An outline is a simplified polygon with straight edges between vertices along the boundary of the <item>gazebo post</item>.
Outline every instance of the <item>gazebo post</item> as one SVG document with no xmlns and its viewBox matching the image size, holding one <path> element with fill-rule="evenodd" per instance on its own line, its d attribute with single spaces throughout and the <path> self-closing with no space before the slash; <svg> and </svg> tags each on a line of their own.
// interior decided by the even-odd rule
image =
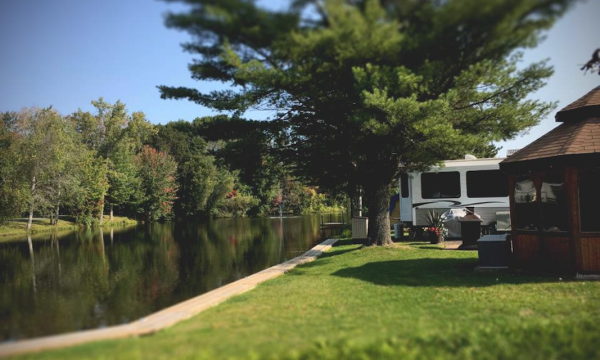
<svg viewBox="0 0 600 360">
<path fill-rule="evenodd" d="M 519 255 L 518 251 L 518 247 L 515 241 L 518 241 L 516 227 L 513 225 L 516 224 L 515 211 L 510 211 L 511 231 L 511 239 L 513 255 L 513 263 L 518 264 Z M 516 181 L 516 176 L 512 175 L 508 175 L 509 191 L 509 205 L 511 210 L 515 208 L 514 201 L 514 189 Z"/>
<path fill-rule="evenodd" d="M 571 236 L 571 258 L 573 270 L 576 272 L 581 272 L 583 268 L 581 242 L 580 220 L 579 207 L 578 176 L 578 168 L 571 166 L 565 166 L 565 184 L 567 188 L 568 200 L 567 214 L 569 218 L 569 224 Z"/>
</svg>

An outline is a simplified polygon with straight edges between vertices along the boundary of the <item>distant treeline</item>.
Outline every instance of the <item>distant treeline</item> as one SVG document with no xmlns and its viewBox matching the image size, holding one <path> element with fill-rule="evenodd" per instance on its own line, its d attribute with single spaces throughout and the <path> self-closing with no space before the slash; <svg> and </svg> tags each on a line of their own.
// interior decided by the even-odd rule
<svg viewBox="0 0 600 360">
<path fill-rule="evenodd" d="M 0 114 L 0 221 L 23 216 L 46 216 L 56 223 L 60 214 L 74 215 L 79 223 L 88 226 L 103 220 L 101 215 L 114 213 L 150 221 L 178 217 L 189 217 L 265 215 L 277 213 L 308 213 L 341 209 L 346 200 L 344 196 L 330 196 L 292 176 L 291 167 L 274 154 L 277 140 L 261 124 L 231 120 L 226 117 L 198 118 L 192 122 L 178 121 L 162 125 L 151 125 L 141 111 L 128 114 L 124 103 L 109 104 L 101 98 L 93 102 L 95 113 L 80 111 L 64 116 L 51 108 L 34 108 Z"/>
</svg>

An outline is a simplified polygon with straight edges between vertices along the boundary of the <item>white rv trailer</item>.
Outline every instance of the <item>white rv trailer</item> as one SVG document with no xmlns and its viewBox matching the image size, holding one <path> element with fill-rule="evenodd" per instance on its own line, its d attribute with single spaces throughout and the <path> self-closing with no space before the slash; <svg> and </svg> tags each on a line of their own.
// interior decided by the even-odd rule
<svg viewBox="0 0 600 360">
<path fill-rule="evenodd" d="M 427 226 L 426 216 L 428 212 L 432 210 L 443 213 L 450 209 L 463 209 L 467 207 L 474 207 L 475 213 L 481 217 L 485 226 L 508 221 L 509 205 L 507 176 L 499 170 L 499 163 L 505 159 L 499 158 L 478 159 L 468 155 L 462 160 L 446 160 L 443 167 L 435 167 L 426 172 L 418 172 L 401 175 L 399 182 L 400 206 L 400 222 L 410 227 L 418 227 Z"/>
</svg>

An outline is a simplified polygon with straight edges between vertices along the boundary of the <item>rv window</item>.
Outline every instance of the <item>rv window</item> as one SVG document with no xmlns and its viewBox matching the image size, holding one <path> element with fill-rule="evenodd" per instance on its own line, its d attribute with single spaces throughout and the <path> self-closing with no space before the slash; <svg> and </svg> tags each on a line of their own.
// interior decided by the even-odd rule
<svg viewBox="0 0 600 360">
<path fill-rule="evenodd" d="M 508 179 L 506 175 L 499 170 L 484 170 L 482 171 L 467 171 L 466 175 L 467 183 L 467 196 L 471 198 L 504 197 L 508 197 Z"/>
<path fill-rule="evenodd" d="M 538 216 L 539 212 L 538 210 L 537 193 L 535 185 L 533 181 L 525 178 L 520 180 L 515 184 L 514 195 L 515 225 L 517 230 L 538 230 Z"/>
<path fill-rule="evenodd" d="M 408 182 L 409 182 L 408 176 L 406 173 L 402 173 L 400 177 L 401 185 L 401 192 L 402 198 L 408 198 L 409 194 L 409 186 Z"/>
<path fill-rule="evenodd" d="M 565 187 L 562 177 L 557 176 L 546 176 L 542 184 L 540 193 L 541 198 L 543 230 L 548 232 L 567 231 L 567 203 Z"/>
<path fill-rule="evenodd" d="M 421 173 L 421 184 L 422 198 L 425 199 L 448 198 L 458 198 L 461 196 L 460 185 L 460 176 L 459 172 L 442 172 L 438 173 Z"/>
<path fill-rule="evenodd" d="M 598 221 L 598 207 L 600 203 L 600 169 L 596 169 L 593 171 L 580 174 L 579 191 L 580 209 L 581 231 L 586 232 L 600 232 L 600 221 Z"/>
</svg>

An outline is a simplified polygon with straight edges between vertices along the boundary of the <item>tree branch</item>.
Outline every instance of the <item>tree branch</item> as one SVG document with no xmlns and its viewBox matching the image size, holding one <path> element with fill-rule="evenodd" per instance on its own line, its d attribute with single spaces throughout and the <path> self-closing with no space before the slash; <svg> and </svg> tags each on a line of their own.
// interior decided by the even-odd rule
<svg viewBox="0 0 600 360">
<path fill-rule="evenodd" d="M 471 104 L 459 107 L 456 107 L 456 105 L 453 105 L 454 110 L 463 110 L 472 107 L 484 104 L 496 97 L 513 89 L 519 85 L 521 83 L 528 79 L 529 78 L 522 78 L 509 87 L 497 92 L 494 94 L 482 100 L 472 103 Z"/>
</svg>

